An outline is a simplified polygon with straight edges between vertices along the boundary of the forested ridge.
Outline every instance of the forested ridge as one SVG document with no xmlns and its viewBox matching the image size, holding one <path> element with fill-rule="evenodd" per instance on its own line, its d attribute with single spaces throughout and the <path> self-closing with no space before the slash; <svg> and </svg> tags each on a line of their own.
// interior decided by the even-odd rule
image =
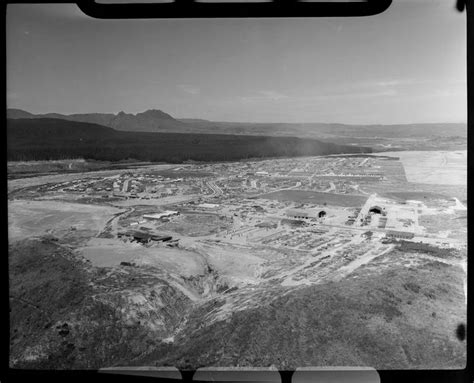
<svg viewBox="0 0 474 383">
<path fill-rule="evenodd" d="M 7 155 L 9 161 L 48 160 L 75 158 L 115 161 L 131 159 L 146 161 L 179 163 L 190 160 L 199 161 L 226 161 L 250 158 L 287 157 L 347 153 L 372 152 L 369 148 L 333 144 L 312 139 L 304 139 L 293 137 L 281 137 L 217 134 L 159 133 L 117 131 L 111 128 L 96 124 L 54 119 L 7 119 Z"/>
</svg>

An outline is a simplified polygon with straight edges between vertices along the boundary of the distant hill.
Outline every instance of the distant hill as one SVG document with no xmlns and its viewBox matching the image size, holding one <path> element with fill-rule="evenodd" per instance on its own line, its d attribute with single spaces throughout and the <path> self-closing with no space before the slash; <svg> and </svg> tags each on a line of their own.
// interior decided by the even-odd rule
<svg viewBox="0 0 474 383">
<path fill-rule="evenodd" d="M 9 108 L 11 109 L 7 109 L 7 118 L 15 119 L 24 118 L 36 118 L 36 115 L 30 113 L 26 111 L 19 109 L 15 109 Z"/>
<path fill-rule="evenodd" d="M 93 123 L 123 131 L 221 134 L 271 136 L 286 136 L 316 139 L 341 144 L 368 146 L 382 150 L 386 147 L 392 149 L 397 146 L 406 149 L 421 148 L 425 145 L 421 139 L 435 139 L 436 143 L 427 146 L 426 148 L 447 148 L 456 140 L 456 147 L 466 146 L 467 128 L 466 123 L 439 123 L 384 125 L 351 125 L 335 123 L 274 123 L 220 122 L 189 118 L 181 119 L 176 119 L 161 110 L 148 110 L 142 113 L 132 114 L 121 112 L 117 114 L 104 114 L 100 113 L 64 115 L 53 113 L 35 115 L 18 109 L 7 109 L 7 118 L 15 119 L 22 118 L 56 118 L 73 121 Z"/>
<path fill-rule="evenodd" d="M 367 137 L 392 138 L 424 137 L 435 136 L 439 136 L 443 137 L 454 136 L 467 137 L 467 125 L 464 123 L 434 123 L 412 124 L 397 124 L 385 125 L 381 124 L 369 125 L 352 125 L 336 123 L 267 123 L 217 122 L 193 120 L 193 124 L 197 126 L 206 126 L 223 130 L 246 133 L 251 130 L 254 134 L 266 132 L 270 132 L 280 135 L 290 133 L 297 136 L 306 136 L 314 134 L 321 136 L 331 136 L 346 137 L 357 136 L 361 138 Z"/>
<path fill-rule="evenodd" d="M 113 128 L 117 130 L 126 131 L 155 132 L 192 132 L 192 126 L 188 126 L 184 123 L 175 119 L 168 114 L 160 110 L 148 110 L 142 113 L 132 114 L 121 112 L 117 114 L 103 113 L 77 114 L 66 115 L 57 113 L 37 114 L 33 114 L 17 109 L 7 109 L 7 118 L 13 119 L 24 118 L 38 119 L 41 118 L 50 118 L 61 119 L 71 121 L 91 123 L 97 124 Z"/>
<path fill-rule="evenodd" d="M 181 118 L 177 120 L 185 123 L 198 124 L 207 124 L 212 123 L 212 121 L 203 119 L 191 118 Z"/>
<path fill-rule="evenodd" d="M 48 118 L 7 119 L 7 150 L 8 160 L 47 160 L 67 158 L 80 158 L 115 161 L 129 159 L 147 161 L 179 163 L 187 160 L 204 161 L 217 161 L 238 160 L 248 158 L 287 157 L 351 153 L 371 152 L 371 148 L 334 144 L 312 139 L 303 139 L 295 137 L 282 137 L 212 134 L 166 133 L 132 132 L 119 131 L 112 128 L 91 123 Z"/>
</svg>

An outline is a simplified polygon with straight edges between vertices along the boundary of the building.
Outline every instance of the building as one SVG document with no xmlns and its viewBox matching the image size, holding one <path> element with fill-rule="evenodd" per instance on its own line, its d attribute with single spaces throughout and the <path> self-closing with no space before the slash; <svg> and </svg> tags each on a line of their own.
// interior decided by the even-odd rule
<svg viewBox="0 0 474 383">
<path fill-rule="evenodd" d="M 151 240 L 159 242 L 167 242 L 172 240 L 172 236 L 162 235 L 151 235 Z"/>
<path fill-rule="evenodd" d="M 414 237 L 414 233 L 410 232 L 401 231 L 395 230 L 388 230 L 386 233 L 386 237 L 390 238 L 403 239 L 413 239 Z"/>
<path fill-rule="evenodd" d="M 286 215 L 292 218 L 303 219 L 307 219 L 311 218 L 310 214 L 308 212 L 300 210 L 292 209 L 290 209 L 286 211 Z"/>
<path fill-rule="evenodd" d="M 122 192 L 126 192 L 124 193 L 130 192 L 131 188 L 131 184 L 130 179 L 129 181 L 128 179 L 124 181 L 122 188 Z"/>
<path fill-rule="evenodd" d="M 207 203 L 201 203 L 203 204 L 199 204 L 198 207 L 204 209 L 217 209 L 219 206 L 219 204 Z"/>
<path fill-rule="evenodd" d="M 373 206 L 369 209 L 369 213 L 378 214 L 386 215 L 386 212 L 384 208 L 379 206 Z"/>
<path fill-rule="evenodd" d="M 117 233 L 119 238 L 124 237 L 132 238 L 131 239 L 140 243 L 144 243 L 145 244 L 151 241 L 162 242 L 167 242 L 172 240 L 172 236 L 155 234 L 150 233 L 145 231 L 135 230 L 129 230 L 129 231 Z"/>
<path fill-rule="evenodd" d="M 261 228 L 272 229 L 276 229 L 278 225 L 276 222 L 272 222 L 264 221 L 266 222 L 262 222 L 255 225 L 256 227 Z"/>
<path fill-rule="evenodd" d="M 145 219 L 152 220 L 160 220 L 160 219 L 172 216 L 178 215 L 180 213 L 177 211 L 164 211 L 164 212 L 153 214 L 147 214 L 143 215 L 144 220 Z"/>
<path fill-rule="evenodd" d="M 140 231 L 135 231 L 132 230 L 124 232 L 119 232 L 118 235 L 119 238 L 126 237 L 131 238 L 131 239 L 141 243 L 147 243 L 150 241 L 151 237 L 149 233 L 144 232 Z"/>
<path fill-rule="evenodd" d="M 326 217 L 327 213 L 326 211 L 322 210 L 310 210 L 306 211 L 295 209 L 290 209 L 286 211 L 286 215 L 292 218 L 301 219 L 305 219 L 318 218 L 320 219 Z"/>
</svg>

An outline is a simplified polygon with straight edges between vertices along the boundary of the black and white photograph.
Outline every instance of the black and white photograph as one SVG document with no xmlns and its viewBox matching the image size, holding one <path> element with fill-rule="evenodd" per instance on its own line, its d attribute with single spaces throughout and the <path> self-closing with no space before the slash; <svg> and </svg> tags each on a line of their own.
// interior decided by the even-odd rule
<svg viewBox="0 0 474 383">
<path fill-rule="evenodd" d="M 99 19 L 85 14 L 77 4 L 8 4 L 6 8 L 6 130 L 9 303 L 9 368 L 25 370 L 179 369 L 228 368 L 289 370 L 340 366 L 386 370 L 454 370 L 466 368 L 467 264 L 467 111 L 466 12 L 458 11 L 454 0 L 394 0 L 388 9 L 377 15 L 359 17 Z"/>
</svg>

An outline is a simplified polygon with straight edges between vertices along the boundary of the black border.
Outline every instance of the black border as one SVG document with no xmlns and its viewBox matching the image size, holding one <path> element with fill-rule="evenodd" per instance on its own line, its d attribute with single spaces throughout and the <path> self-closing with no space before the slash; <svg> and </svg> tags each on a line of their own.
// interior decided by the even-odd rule
<svg viewBox="0 0 474 383">
<path fill-rule="evenodd" d="M 225 18 L 230 17 L 247 18 L 252 17 L 256 18 L 269 17 L 298 17 L 369 16 L 384 12 L 390 5 L 393 0 L 367 0 L 363 2 L 349 2 L 344 3 L 332 2 L 299 2 L 295 0 L 276 0 L 266 3 L 262 2 L 248 3 L 202 3 L 191 0 L 178 0 L 172 3 L 150 4 L 103 4 L 97 3 L 93 0 L 79 0 L 77 4 L 83 12 L 90 16 L 98 18 L 191 18 L 203 18 L 214 17 Z"/>
<path fill-rule="evenodd" d="M 103 19 L 156 18 L 208 18 L 293 17 L 343 17 L 375 15 L 384 11 L 390 6 L 392 0 L 368 0 L 364 3 L 301 3 L 296 0 L 275 0 L 271 3 L 197 3 L 192 0 L 178 0 L 174 3 L 148 4 L 119 4 L 113 5 L 96 3 L 92 0 L 78 0 L 77 2 L 65 0 L 7 0 L 3 5 L 5 27 L 1 29 L 0 49 L 4 66 L 6 62 L 6 20 L 7 4 L 24 3 L 28 4 L 55 3 L 76 3 L 82 11 L 90 16 Z M 2 315 L 0 378 L 0 382 L 30 381 L 44 379 L 50 382 L 90 382 L 94 381 L 119 383 L 134 381 L 158 381 L 164 383 L 172 382 L 172 380 L 128 375 L 104 374 L 93 371 L 72 370 L 68 371 L 34 370 L 9 369 L 9 316 Z M 474 382 L 474 372 L 473 368 L 474 356 L 471 345 L 474 344 L 474 331 L 467 331 L 467 364 L 465 369 L 457 370 L 378 370 L 381 383 L 402 382 L 454 382 Z M 468 166 L 468 201 L 470 196 L 472 175 L 474 168 L 474 157 L 469 154 L 473 149 L 474 142 L 471 134 L 473 122 L 474 98 L 472 93 L 474 73 L 473 53 L 474 41 L 474 5 L 471 0 L 444 0 L 453 2 L 453 11 L 457 7 L 459 11 L 465 9 L 467 20 L 467 92 Z M 9 308 L 8 283 L 8 218 L 6 213 L 2 222 L 5 226 L 3 232 L 3 248 L 6 250 L 2 258 L 3 266 L 1 270 L 3 287 L 2 291 L 3 307 Z M 1 180 L 4 193 L 4 212 L 7 212 L 7 183 L 6 128 L 3 132 L 4 166 L 4 175 Z M 474 275 L 474 262 L 468 261 L 468 297 L 474 296 L 474 284 L 470 283 L 469 276 Z M 290 383 L 293 371 L 280 371 L 282 383 Z M 0 112 L 6 123 L 6 92 L 0 95 L 0 100 L 4 108 Z M 191 382 L 194 371 L 181 371 L 184 382 Z M 472 304 L 468 298 L 467 311 L 467 323 L 471 323 L 472 313 Z M 468 259 L 470 248 L 474 248 L 474 236 L 468 234 Z M 474 209 L 468 209 L 468 222 L 474 221 Z M 7 81 L 5 68 L 3 79 L 5 86 Z"/>
</svg>

